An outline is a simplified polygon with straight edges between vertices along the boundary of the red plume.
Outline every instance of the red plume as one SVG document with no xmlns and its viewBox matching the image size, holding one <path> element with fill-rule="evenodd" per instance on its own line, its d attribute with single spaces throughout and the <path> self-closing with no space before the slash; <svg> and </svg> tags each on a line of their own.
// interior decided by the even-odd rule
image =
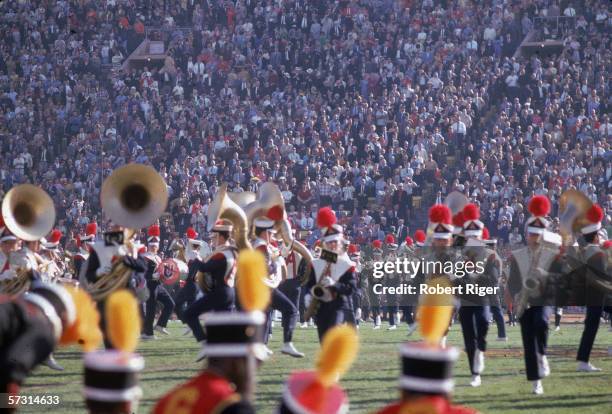
<svg viewBox="0 0 612 414">
<path fill-rule="evenodd" d="M 608 249 L 612 248 L 612 240 L 608 240 L 604 241 L 604 242 L 602 246 L 604 249 Z"/>
<path fill-rule="evenodd" d="M 405 240 L 407 246 L 412 246 L 414 242 L 412 238 L 409 236 L 407 236 Z"/>
<path fill-rule="evenodd" d="M 380 240 L 374 240 L 372 243 L 372 247 L 375 249 L 379 249 L 382 248 L 382 241 Z"/>
<path fill-rule="evenodd" d="M 336 223 L 337 219 L 335 213 L 331 208 L 327 207 L 322 207 L 324 208 L 319 209 L 317 216 L 317 226 L 322 228 L 325 227 L 329 227 Z"/>
<path fill-rule="evenodd" d="M 420 243 L 424 243 L 426 239 L 426 235 L 424 231 L 419 229 L 415 232 L 414 237 L 415 240 Z"/>
<path fill-rule="evenodd" d="M 534 197 L 529 201 L 528 209 L 531 214 L 535 216 L 542 217 L 547 215 L 550 211 L 551 206 L 549 199 L 545 196 L 539 195 Z"/>
<path fill-rule="evenodd" d="M 85 232 L 87 236 L 95 236 L 97 233 L 97 223 L 93 222 L 87 224 Z"/>
<path fill-rule="evenodd" d="M 451 218 L 452 214 L 449 208 L 442 204 L 436 204 L 430 208 L 429 213 L 429 220 L 433 223 L 438 223 L 451 224 Z"/>
<path fill-rule="evenodd" d="M 586 218 L 592 223 L 598 223 L 602 221 L 604 216 L 604 214 L 602 208 L 597 204 L 593 204 L 586 214 Z"/>
<path fill-rule="evenodd" d="M 350 244 L 348 247 L 348 253 L 350 254 L 354 254 L 358 252 L 358 248 L 357 245 L 353 244 Z"/>
<path fill-rule="evenodd" d="M 388 244 L 395 244 L 395 239 L 394 235 L 390 234 L 388 234 L 385 238 L 385 243 Z"/>
<path fill-rule="evenodd" d="M 198 235 L 196 231 L 191 227 L 189 227 L 186 231 L 186 237 L 189 239 L 196 239 Z"/>
<path fill-rule="evenodd" d="M 480 217 L 480 211 L 477 205 L 476 205 L 472 203 L 468 203 L 464 208 L 462 212 L 465 221 L 472 220 L 478 220 Z"/>
<path fill-rule="evenodd" d="M 488 229 L 488 228 L 485 227 L 482 232 L 482 236 L 483 240 L 488 240 L 490 237 L 490 233 Z"/>
<path fill-rule="evenodd" d="M 465 220 L 463 212 L 459 211 L 461 212 L 459 212 L 453 216 L 452 220 L 452 224 L 457 227 L 463 227 Z"/>
<path fill-rule="evenodd" d="M 51 233 L 48 241 L 51 243 L 59 243 L 61 239 L 62 235 L 61 231 L 57 229 L 54 229 Z"/>
<path fill-rule="evenodd" d="M 148 232 L 148 237 L 155 237 L 159 238 L 161 233 L 160 234 L 160 229 L 159 225 L 153 225 L 149 227 Z"/>
<path fill-rule="evenodd" d="M 272 220 L 275 221 L 281 220 L 283 217 L 284 209 L 280 206 L 273 206 L 273 207 L 269 209 L 267 213 L 267 217 Z"/>
</svg>

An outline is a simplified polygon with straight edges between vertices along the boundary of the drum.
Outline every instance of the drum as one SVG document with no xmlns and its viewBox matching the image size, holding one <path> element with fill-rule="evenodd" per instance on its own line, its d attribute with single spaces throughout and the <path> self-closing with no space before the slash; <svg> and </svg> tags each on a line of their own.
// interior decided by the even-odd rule
<svg viewBox="0 0 612 414">
<path fill-rule="evenodd" d="M 180 278 L 180 272 L 178 264 L 173 258 L 169 258 L 162 261 L 158 267 L 158 271 L 160 276 L 160 281 L 166 285 L 174 285 Z"/>
</svg>

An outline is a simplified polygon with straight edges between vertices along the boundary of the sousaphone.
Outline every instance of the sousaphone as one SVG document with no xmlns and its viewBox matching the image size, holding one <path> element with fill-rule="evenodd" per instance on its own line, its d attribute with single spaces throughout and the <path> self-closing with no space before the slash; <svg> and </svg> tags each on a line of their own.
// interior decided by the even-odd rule
<svg viewBox="0 0 612 414">
<path fill-rule="evenodd" d="M 27 241 L 32 241 L 39 240 L 50 232 L 55 222 L 56 214 L 53 201 L 49 195 L 43 190 L 31 184 L 22 184 L 11 189 L 5 196 L 2 203 L 2 216 L 6 226 L 17 238 Z"/>
<path fill-rule="evenodd" d="M 168 199 L 167 186 L 163 178 L 151 167 L 140 164 L 129 164 L 115 170 L 103 183 L 100 197 L 102 209 L 106 217 L 114 223 L 127 229 L 126 242 L 129 254 L 134 254 L 130 239 L 138 229 L 151 225 L 162 215 L 166 208 Z M 125 286 L 130 278 L 132 270 L 125 265 L 122 260 L 116 260 L 109 273 L 99 276 L 94 283 L 89 283 L 82 276 L 81 281 L 94 300 L 99 301 L 105 298 L 114 291 Z"/>
<path fill-rule="evenodd" d="M 12 188 L 5 196 L 2 202 L 2 217 L 6 227 L 18 238 L 27 241 L 34 241 L 39 240 L 50 232 L 55 222 L 56 213 L 52 199 L 45 191 L 31 184 L 23 184 Z M 32 268 L 23 251 L 11 253 L 9 259 L 10 269 L 5 273 L 0 281 L 0 292 L 9 295 L 19 295 L 28 290 L 32 279 Z"/>
<path fill-rule="evenodd" d="M 568 189 L 559 197 L 559 230 L 565 240 L 571 238 L 573 234 L 579 232 L 581 228 L 589 224 L 586 214 L 593 204 L 591 200 L 586 195 L 579 191 L 574 189 Z"/>
</svg>

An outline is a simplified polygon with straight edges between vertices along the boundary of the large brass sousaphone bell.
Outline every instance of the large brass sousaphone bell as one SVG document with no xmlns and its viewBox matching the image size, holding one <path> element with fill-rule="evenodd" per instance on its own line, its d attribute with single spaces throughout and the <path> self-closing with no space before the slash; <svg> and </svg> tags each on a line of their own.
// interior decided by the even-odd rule
<svg viewBox="0 0 612 414">
<path fill-rule="evenodd" d="M 207 230 L 210 232 L 218 220 L 228 220 L 234 225 L 234 234 L 236 242 L 236 246 L 240 249 L 250 249 L 251 247 L 248 237 L 248 224 L 247 217 L 241 207 L 231 199 L 227 190 L 227 184 L 223 184 L 218 191 L 208 210 L 208 221 Z"/>
<path fill-rule="evenodd" d="M 163 178 L 151 167 L 139 164 L 129 164 L 114 171 L 103 183 L 100 197 L 102 209 L 106 217 L 115 224 L 127 228 L 126 243 L 129 252 L 133 246 L 130 240 L 136 230 L 153 224 L 161 215 L 167 206 L 168 196 L 167 186 Z M 103 300 L 116 290 L 126 286 L 133 271 L 120 260 L 116 260 L 113 264 L 110 272 L 99 276 L 94 283 L 89 283 L 85 278 L 81 278 L 84 287 L 95 301 Z"/>
<path fill-rule="evenodd" d="M 246 206 L 254 202 L 257 198 L 256 193 L 249 191 L 245 191 L 241 192 L 229 192 L 228 195 L 230 199 L 234 202 L 241 208 L 244 210 Z"/>
<path fill-rule="evenodd" d="M 258 193 L 258 199 L 254 202 L 247 205 L 245 209 L 250 226 L 256 218 L 267 214 L 271 208 L 278 208 L 282 211 L 281 218 L 275 221 L 274 227 L 281 237 L 284 243 L 303 257 L 307 263 L 311 263 L 313 259 L 311 252 L 301 243 L 293 238 L 290 224 L 287 218 L 284 200 L 278 186 L 270 182 L 265 182 L 260 187 Z"/>
<path fill-rule="evenodd" d="M 35 241 L 40 239 L 50 232 L 54 224 L 56 214 L 53 202 L 49 195 L 43 190 L 31 184 L 24 184 L 12 188 L 5 196 L 2 202 L 2 217 L 6 226 L 17 238 L 27 241 Z M 0 292 L 7 295 L 16 296 L 21 294 L 29 289 L 32 277 L 32 269 L 23 251 L 10 253 L 9 259 L 10 267 L 14 270 L 13 277 L 7 277 L 0 281 Z"/>
<path fill-rule="evenodd" d="M 463 210 L 463 209 L 469 202 L 468 198 L 462 193 L 458 191 L 453 191 L 448 194 L 444 201 L 444 203 L 451 211 L 453 215 L 454 215 Z"/>
<path fill-rule="evenodd" d="M 140 164 L 130 164 L 117 169 L 104 181 L 100 196 L 102 209 L 107 217 L 116 224 L 133 229 L 139 229 L 153 224 L 166 209 L 168 198 L 168 191 L 164 179 L 151 167 Z"/>
<path fill-rule="evenodd" d="M 31 184 L 22 184 L 11 189 L 5 196 L 2 202 L 2 216 L 6 226 L 15 236 L 22 240 L 31 241 L 39 240 L 51 231 L 55 222 L 56 213 L 52 199 L 45 191 Z"/>
<path fill-rule="evenodd" d="M 573 189 L 569 189 L 564 192 L 559 199 L 559 225 L 561 234 L 566 238 L 570 237 L 577 232 L 583 227 L 589 224 L 586 214 L 593 204 L 589 198 L 580 191 Z"/>
</svg>

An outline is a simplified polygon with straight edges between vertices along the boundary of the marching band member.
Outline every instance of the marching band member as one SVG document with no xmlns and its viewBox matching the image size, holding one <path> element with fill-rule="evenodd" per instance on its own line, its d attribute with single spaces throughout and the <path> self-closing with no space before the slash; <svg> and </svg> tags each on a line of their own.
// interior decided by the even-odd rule
<svg viewBox="0 0 612 414">
<path fill-rule="evenodd" d="M 508 281 L 508 290 L 512 296 L 516 296 L 524 290 L 528 279 L 541 279 L 539 273 L 560 270 L 561 265 L 554 259 L 548 269 L 533 268 L 532 263 L 538 255 L 542 236 L 549 226 L 549 221 L 544 217 L 550 212 L 550 200 L 544 196 L 533 196 L 528 205 L 528 211 L 533 215 L 526 220 L 527 247 L 513 252 L 509 260 L 510 264 L 510 269 Z M 535 304 L 535 306 L 530 306 L 519 316 L 526 368 L 527 379 L 532 382 L 534 394 L 543 394 L 542 378 L 550 375 L 550 369 L 546 354 L 548 339 L 548 322 L 550 307 Z M 529 274 L 534 271 L 539 274 Z"/>
<path fill-rule="evenodd" d="M 319 340 L 322 341 L 326 332 L 334 326 L 343 323 L 345 311 L 350 311 L 350 297 L 356 289 L 355 264 L 343 257 L 341 249 L 343 237 L 343 228 L 336 223 L 336 215 L 330 208 L 324 207 L 319 210 L 317 217 L 317 225 L 322 229 L 322 239 L 323 247 L 320 258 L 315 259 L 306 284 L 309 293 L 305 301 L 310 311 L 306 314 L 314 314 Z"/>
<path fill-rule="evenodd" d="M 351 299 L 352 305 L 352 310 L 346 313 L 345 318 L 347 323 L 354 326 L 358 329 L 362 315 L 362 305 L 366 303 L 362 299 L 364 294 L 367 294 L 367 280 L 364 284 L 361 273 L 362 269 L 361 258 L 361 254 L 356 244 L 349 244 L 347 251 L 348 258 L 355 263 L 355 275 L 357 288 L 354 293 Z"/>
<path fill-rule="evenodd" d="M 470 385 L 476 387 L 481 386 L 481 375 L 485 366 L 486 338 L 489 326 L 490 312 L 488 297 L 481 297 L 476 294 L 460 294 L 461 304 L 458 312 L 463 334 L 464 342 L 472 378 Z M 497 284 L 499 277 L 499 269 L 493 252 L 487 248 L 482 239 L 484 225 L 480 220 L 480 211 L 477 205 L 470 203 L 465 205 L 462 213 L 464 222 L 462 231 L 462 235 L 465 240 L 464 249 L 464 255 L 466 262 L 475 262 L 480 261 L 484 262 L 484 273 L 478 274 L 466 275 L 460 279 L 460 283 L 476 283 L 483 285 Z"/>
<path fill-rule="evenodd" d="M 170 335 L 166 328 L 169 319 L 174 309 L 174 301 L 160 281 L 159 266 L 162 261 L 161 257 L 157 254 L 159 249 L 161 232 L 159 225 L 153 225 L 148 228 L 147 247 L 147 252 L 143 256 L 146 260 L 146 270 L 144 275 L 149 292 L 149 296 L 145 306 L 145 315 L 143 327 L 142 339 L 146 340 L 155 339 L 154 330 L 166 335 Z M 154 323 L 157 305 L 158 302 L 162 304 L 163 310 L 154 328 Z"/>
<path fill-rule="evenodd" d="M 424 247 L 425 245 L 426 239 L 426 235 L 424 231 L 420 229 L 419 229 L 415 231 L 414 236 L 414 242 L 417 247 Z"/>
<path fill-rule="evenodd" d="M 204 242 L 198 239 L 198 233 L 190 226 L 186 231 L 186 242 L 184 248 L 184 259 L 188 266 L 188 274 L 184 285 L 178 293 L 176 297 L 176 305 L 175 307 L 177 315 L 181 321 L 185 324 L 187 323 L 184 316 L 185 307 L 190 306 L 196 299 L 199 290 L 196 283 L 197 263 L 203 259 L 200 254 L 200 248 Z M 187 334 L 191 332 L 189 326 L 185 332 Z"/>
<path fill-rule="evenodd" d="M 300 274 L 299 272 L 305 263 L 301 255 L 289 246 L 285 245 L 282 240 L 278 240 L 281 246 L 280 252 L 285 261 L 286 267 L 286 278 L 280 283 L 278 288 L 291 302 L 298 310 L 299 308 L 301 288 Z M 292 229 L 294 236 L 295 238 L 295 229 Z"/>
<path fill-rule="evenodd" d="M 60 277 L 65 277 L 67 272 L 65 262 L 62 261 L 62 253 L 59 248 L 61 239 L 63 236 L 60 230 L 55 229 L 50 234 L 48 239 L 43 239 L 41 242 L 41 255 L 46 262 L 45 271 L 48 280 L 55 281 Z M 70 275 L 70 279 L 72 279 L 72 275 Z"/>
<path fill-rule="evenodd" d="M 502 260 L 495 250 L 498 240 L 490 238 L 490 233 L 487 227 L 484 227 L 482 233 L 482 240 L 489 248 L 493 250 L 493 259 L 495 262 L 496 268 L 499 269 L 499 277 L 498 282 L 493 285 L 500 288 L 498 290 L 499 293 L 490 295 L 489 298 L 490 312 L 492 317 L 496 324 L 498 333 L 497 337 L 497 341 L 503 342 L 507 342 L 505 323 L 501 304 L 501 300 L 503 296 L 501 293 L 502 284 L 502 276 L 501 274 L 503 266 Z"/>
<path fill-rule="evenodd" d="M 87 224 L 85 230 L 85 234 L 83 235 L 77 236 L 77 240 L 78 252 L 74 254 L 73 259 L 74 266 L 75 272 L 74 278 L 77 279 L 79 278 L 83 264 L 87 262 L 90 253 L 91 247 L 95 241 L 97 233 L 97 223 L 93 222 Z"/>
<path fill-rule="evenodd" d="M 400 321 L 398 297 L 394 294 L 387 294 L 385 297 L 385 312 L 388 314 L 389 326 L 388 330 L 396 330 Z M 398 246 L 394 237 L 393 234 L 388 234 L 385 238 L 385 244 L 387 256 L 385 261 L 392 262 L 396 261 Z M 396 287 L 400 285 L 400 275 L 393 272 L 386 274 L 384 280 L 386 282 L 386 286 L 392 287 Z"/>
<path fill-rule="evenodd" d="M 427 295 L 421 298 L 421 304 L 417 312 L 421 334 L 423 341 L 406 343 L 401 346 L 400 351 L 402 362 L 402 372 L 399 382 L 400 394 L 400 401 L 389 405 L 377 412 L 377 414 L 422 413 L 437 414 L 473 414 L 478 413 L 471 408 L 451 404 L 451 398 L 454 387 L 452 368 L 459 355 L 458 349 L 451 347 L 443 347 L 439 344 L 449 325 L 452 312 L 452 299 L 446 295 Z"/>
<path fill-rule="evenodd" d="M 602 208 L 598 204 L 593 204 L 587 212 L 586 217 L 588 223 L 579 230 L 586 245 L 582 248 L 583 260 L 589 268 L 588 272 L 594 272 L 596 278 L 606 278 L 612 282 L 612 277 L 609 272 L 606 272 L 607 262 L 607 254 L 602 249 L 600 231 L 602 227 L 601 223 L 604 216 Z M 605 295 L 593 287 L 587 285 L 586 290 L 586 314 L 584 322 L 584 330 L 582 334 L 577 355 L 578 366 L 576 371 L 585 372 L 595 372 L 602 370 L 594 366 L 589 361 L 591 352 L 599 326 L 605 300 Z"/>
<path fill-rule="evenodd" d="M 19 247 L 19 242 L 16 236 L 11 233 L 8 228 L 5 227 L 3 219 L 0 214 L 0 278 L 8 276 L 8 273 L 4 273 L 10 271 L 10 258 L 11 254 L 18 251 Z"/>
<path fill-rule="evenodd" d="M 276 260 L 280 257 L 280 253 L 271 243 L 271 233 L 275 222 L 266 217 L 258 217 L 253 221 L 255 238 L 252 243 L 253 248 L 261 252 L 266 259 L 268 265 L 269 279 L 271 282 L 272 292 L 271 307 L 268 314 L 268 318 L 266 326 L 267 331 L 265 338 L 266 347 L 271 332 L 272 314 L 273 310 L 277 310 L 281 312 L 282 316 L 283 338 L 283 346 L 280 352 L 297 358 L 301 358 L 305 356 L 295 348 L 292 342 L 293 333 L 299 317 L 298 307 L 277 287 L 283 281 L 283 264 Z M 272 350 L 266 350 L 272 355 Z"/>
<path fill-rule="evenodd" d="M 204 322 L 208 335 L 208 367 L 194 378 L 172 390 L 160 399 L 153 410 L 153 414 L 174 414 L 180 411 L 186 414 L 248 414 L 255 413 L 254 404 L 255 371 L 260 362 L 266 359 L 267 355 L 263 344 L 265 318 L 264 311 L 270 304 L 270 289 L 262 282 L 267 273 L 265 259 L 257 251 L 242 251 L 237 259 L 238 263 L 237 292 L 241 311 L 237 312 L 224 311 L 211 313 L 206 316 Z M 245 335 L 245 331 L 253 334 Z"/>
<path fill-rule="evenodd" d="M 464 227 L 466 220 L 463 210 L 458 212 L 452 216 L 453 232 L 453 241 L 452 245 L 458 247 L 464 246 L 466 242 L 466 238 L 464 234 Z"/>
<path fill-rule="evenodd" d="M 125 267 L 131 270 L 132 274 L 124 286 L 118 286 L 115 288 L 133 287 L 132 277 L 134 273 L 140 273 L 146 271 L 146 266 L 142 257 L 134 257 L 132 252 L 128 252 L 128 248 L 125 243 L 127 242 L 126 238 L 131 233 L 118 225 L 111 225 L 110 231 L 106 232 L 103 240 L 96 240 L 90 247 L 90 253 L 85 263 L 81 269 L 80 280 L 84 286 L 93 285 L 102 277 L 107 277 L 113 270 L 115 264 L 120 260 Z M 105 315 L 104 310 L 106 297 L 98 299 L 97 304 L 101 314 L 100 323 L 102 332 L 105 332 Z M 112 345 L 105 336 L 105 344 L 109 349 Z"/>
<path fill-rule="evenodd" d="M 407 324 L 408 324 L 408 336 L 411 336 L 417 329 L 415 318 L 415 312 L 414 314 L 415 306 L 409 303 L 407 304 L 400 305 L 400 309 L 403 313 Z M 416 252 L 413 237 L 407 236 L 402 244 L 403 248 L 400 247 L 402 256 L 411 260 Z M 414 283 L 414 279 L 408 279 L 408 283 L 412 284 Z"/>
<path fill-rule="evenodd" d="M 339 379 L 350 367 L 357 356 L 358 346 L 358 337 L 353 327 L 349 326 L 336 326 L 328 331 L 325 335 L 318 358 L 316 371 L 298 371 L 291 374 L 286 383 L 280 404 L 277 411 L 278 414 L 340 414 L 349 412 L 348 397 L 343 389 L 337 383 Z"/>
<path fill-rule="evenodd" d="M 374 321 L 374 325 L 373 329 L 377 330 L 381 328 L 382 319 L 381 296 L 373 292 L 373 286 L 378 283 L 378 279 L 374 277 L 374 263 L 383 261 L 382 240 L 374 240 L 372 243 L 372 261 L 365 267 L 366 274 L 364 278 L 367 282 L 366 288 L 373 320 Z"/>
<path fill-rule="evenodd" d="M 223 220 L 218 220 L 211 229 L 214 251 L 205 263 L 197 258 L 194 265 L 197 271 L 202 273 L 210 285 L 205 287 L 209 290 L 204 292 L 204 296 L 194 301 L 185 311 L 183 317 L 187 324 L 191 329 L 195 338 L 202 346 L 197 358 L 197 362 L 207 357 L 206 335 L 199 321 L 200 315 L 207 312 L 228 312 L 234 309 L 235 295 L 234 287 L 236 272 L 236 262 L 237 250 L 231 238 L 233 226 L 230 222 Z"/>
<path fill-rule="evenodd" d="M 13 298 L 0 295 L 0 404 L 4 412 L 12 413 L 16 407 L 9 406 L 6 398 L 10 395 L 17 395 L 21 386 L 32 369 L 46 360 L 58 344 L 65 345 L 80 343 L 86 351 L 93 349 L 101 342 L 101 334 L 97 326 L 98 313 L 92 301 L 84 291 L 75 289 L 67 289 L 57 284 L 47 284 L 40 282 L 35 282 L 27 293 Z"/>
<path fill-rule="evenodd" d="M 429 257 L 428 261 L 444 263 L 450 261 L 454 261 L 458 258 L 450 248 L 453 242 L 453 236 L 454 228 L 452 224 L 452 215 L 451 211 L 446 205 L 440 204 L 436 204 L 430 208 L 428 215 L 429 220 L 428 227 L 428 232 L 431 232 L 431 247 L 428 242 L 426 247 L 425 233 L 418 229 L 415 234 L 415 238 L 420 245 L 419 248 L 425 251 L 425 255 Z M 428 274 L 421 272 L 416 278 L 416 283 L 423 283 L 433 278 L 442 277 L 451 280 L 455 276 L 450 274 Z M 448 328 L 441 338 L 440 343 L 442 347 L 446 346 Z"/>
</svg>

